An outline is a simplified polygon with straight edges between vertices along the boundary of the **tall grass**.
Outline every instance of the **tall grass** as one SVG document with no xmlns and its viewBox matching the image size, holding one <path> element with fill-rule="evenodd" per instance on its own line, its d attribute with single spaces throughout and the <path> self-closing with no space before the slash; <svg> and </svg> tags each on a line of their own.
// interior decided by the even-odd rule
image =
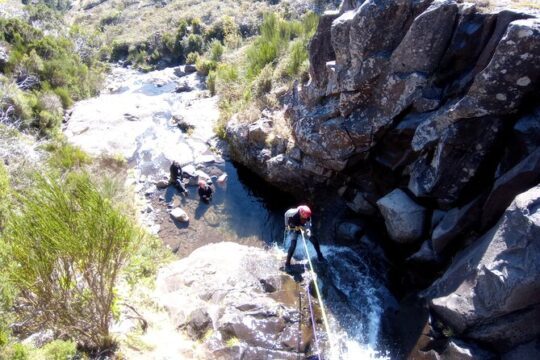
<svg viewBox="0 0 540 360">
<path fill-rule="evenodd" d="M 308 63 L 307 45 L 314 33 L 318 24 L 319 17 L 314 13 L 308 13 L 300 20 L 287 21 L 274 13 L 265 15 L 260 28 L 260 34 L 245 48 L 241 54 L 227 60 L 226 64 L 220 64 L 209 80 L 209 88 L 220 95 L 220 105 L 221 115 L 216 130 L 216 134 L 225 134 L 224 129 L 226 123 L 234 113 L 243 112 L 248 110 L 252 112 L 254 108 L 270 107 L 277 103 L 276 99 L 271 99 L 267 96 L 275 86 L 285 84 L 290 86 L 295 78 L 304 78 L 303 74 L 307 75 Z"/>
<path fill-rule="evenodd" d="M 101 350 L 109 348 L 114 344 L 108 332 L 116 306 L 115 283 L 121 270 L 141 237 L 141 231 L 114 206 L 110 198 L 103 195 L 85 172 L 77 172 L 60 178 L 52 176 L 37 176 L 33 187 L 17 197 L 18 208 L 10 217 L 5 230 L 2 259 L 5 275 L 18 294 L 16 316 L 23 332 L 51 329 L 58 334 L 68 334 L 87 349 Z"/>
</svg>

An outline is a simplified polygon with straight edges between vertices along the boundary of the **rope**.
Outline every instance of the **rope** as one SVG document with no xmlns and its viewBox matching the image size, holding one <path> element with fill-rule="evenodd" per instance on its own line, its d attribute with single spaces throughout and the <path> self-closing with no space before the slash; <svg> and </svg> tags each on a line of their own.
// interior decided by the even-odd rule
<svg viewBox="0 0 540 360">
<path fill-rule="evenodd" d="M 307 245 L 304 235 L 304 231 L 301 231 L 301 235 L 303 242 L 304 248 L 309 265 L 312 278 L 313 278 L 313 282 L 315 286 L 316 294 L 317 298 L 319 302 L 323 319 L 323 324 L 325 328 L 330 346 L 330 353 L 332 356 L 334 352 L 333 349 L 333 343 L 330 331 L 330 329 L 325 309 L 324 305 L 317 282 L 317 278 L 312 264 Z M 316 330 L 314 320 L 313 310 L 310 305 L 311 316 L 314 328 L 314 332 L 316 335 Z M 307 285 L 308 289 L 309 292 L 309 285 Z M 310 303 L 311 306 L 311 300 Z M 330 357 L 333 358 L 333 356 Z"/>
<path fill-rule="evenodd" d="M 320 348 L 316 329 L 316 325 L 311 297 L 309 288 L 309 284 L 306 284 L 306 291 L 308 299 L 310 314 L 312 325 L 314 332 L 314 336 L 317 353 L 320 355 Z M 304 263 L 304 269 L 307 270 L 307 269 Z"/>
</svg>

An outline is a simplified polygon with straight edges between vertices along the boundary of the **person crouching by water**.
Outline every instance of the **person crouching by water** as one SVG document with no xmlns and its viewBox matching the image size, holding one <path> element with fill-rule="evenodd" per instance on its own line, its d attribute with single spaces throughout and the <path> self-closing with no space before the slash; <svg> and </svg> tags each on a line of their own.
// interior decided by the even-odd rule
<svg viewBox="0 0 540 360">
<path fill-rule="evenodd" d="M 208 203 L 212 200 L 213 191 L 212 187 L 212 183 L 201 179 L 198 183 L 199 186 L 198 191 L 199 196 L 201 201 Z"/>
<path fill-rule="evenodd" d="M 285 269 L 290 269 L 291 264 L 291 260 L 296 248 L 298 238 L 300 237 L 302 232 L 307 239 L 311 241 L 317 253 L 318 260 L 321 262 L 325 261 L 318 242 L 315 238 L 311 236 L 311 209 L 305 205 L 301 205 L 296 208 L 289 209 L 285 213 L 285 244 L 291 242 L 288 250 L 287 259 L 285 265 Z"/>
<path fill-rule="evenodd" d="M 185 194 L 185 196 L 189 196 L 189 192 L 185 187 L 185 186 L 183 182 L 183 173 L 182 168 L 178 161 L 174 160 L 176 161 L 173 161 L 170 167 L 170 176 L 169 183 L 175 186 L 177 190 L 181 193 Z"/>
</svg>

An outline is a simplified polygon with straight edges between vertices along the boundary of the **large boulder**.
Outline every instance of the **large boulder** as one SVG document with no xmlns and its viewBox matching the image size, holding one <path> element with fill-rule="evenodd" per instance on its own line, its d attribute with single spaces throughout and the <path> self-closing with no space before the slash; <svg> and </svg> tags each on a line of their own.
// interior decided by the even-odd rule
<svg viewBox="0 0 540 360">
<path fill-rule="evenodd" d="M 296 359 L 309 346 L 312 336 L 309 326 L 303 326 L 304 333 L 298 344 L 296 336 L 294 342 L 290 341 L 291 334 L 297 334 L 300 318 L 308 319 L 307 315 L 299 312 L 297 285 L 293 278 L 279 271 L 283 259 L 278 251 L 272 252 L 233 243 L 222 243 L 206 245 L 196 250 L 188 257 L 171 264 L 160 270 L 157 282 L 157 296 L 165 307 L 174 323 L 179 329 L 184 330 L 195 340 L 199 342 L 212 358 L 228 359 L 265 358 L 270 355 L 282 359 Z"/>
<path fill-rule="evenodd" d="M 482 223 L 485 228 L 491 226 L 496 222 L 498 218 L 516 195 L 524 191 L 540 182 L 540 146 L 533 153 L 524 159 L 497 180 L 494 185 L 483 208 L 482 217 Z"/>
<path fill-rule="evenodd" d="M 459 255 L 442 277 L 434 283 L 427 292 L 432 310 L 459 334 L 465 334 L 468 338 L 476 339 L 499 349 L 509 349 L 520 343 L 528 341 L 540 335 L 540 326 L 537 321 L 540 310 L 540 237 L 540 186 L 536 186 L 528 191 L 517 196 L 496 226 Z"/>
<path fill-rule="evenodd" d="M 424 152 L 420 158 L 413 164 L 408 188 L 418 197 L 431 197 L 436 198 L 441 206 L 448 207 L 460 200 L 464 189 L 476 177 L 479 170 L 490 158 L 496 147 L 503 125 L 501 119 L 485 117 L 481 119 L 465 120 L 454 123 L 441 134 L 440 141 L 434 149 Z M 419 127 L 426 123 L 424 121 Z"/>
<path fill-rule="evenodd" d="M 451 242 L 471 229 L 479 220 L 481 212 L 481 209 L 485 196 L 479 196 L 469 203 L 460 208 L 455 208 L 448 211 L 434 229 L 432 233 L 432 243 L 433 249 L 437 254 L 441 254 Z"/>
<path fill-rule="evenodd" d="M 407 243 L 414 242 L 420 239 L 423 235 L 426 212 L 424 208 L 416 203 L 403 191 L 399 189 L 396 189 L 380 199 L 377 204 L 385 220 L 386 228 L 391 239 L 400 243 Z"/>
</svg>

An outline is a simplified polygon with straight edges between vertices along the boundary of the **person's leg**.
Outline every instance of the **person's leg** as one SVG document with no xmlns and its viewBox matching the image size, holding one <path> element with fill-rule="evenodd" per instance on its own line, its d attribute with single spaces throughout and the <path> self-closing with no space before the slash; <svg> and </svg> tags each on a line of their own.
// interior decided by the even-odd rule
<svg viewBox="0 0 540 360">
<path fill-rule="evenodd" d="M 185 193 L 186 191 L 186 189 L 182 181 L 182 179 L 178 178 L 176 179 L 175 185 L 180 193 Z"/>
<path fill-rule="evenodd" d="M 291 260 L 296 248 L 297 242 L 297 236 L 296 232 L 292 231 L 289 231 L 287 235 L 288 239 L 290 242 L 290 244 L 287 255 L 286 266 L 290 266 L 290 264 Z"/>
<path fill-rule="evenodd" d="M 320 245 L 318 241 L 315 237 L 312 236 L 308 238 L 309 240 L 313 245 L 316 251 L 318 258 L 319 261 L 324 261 L 324 257 L 320 249 Z"/>
</svg>

